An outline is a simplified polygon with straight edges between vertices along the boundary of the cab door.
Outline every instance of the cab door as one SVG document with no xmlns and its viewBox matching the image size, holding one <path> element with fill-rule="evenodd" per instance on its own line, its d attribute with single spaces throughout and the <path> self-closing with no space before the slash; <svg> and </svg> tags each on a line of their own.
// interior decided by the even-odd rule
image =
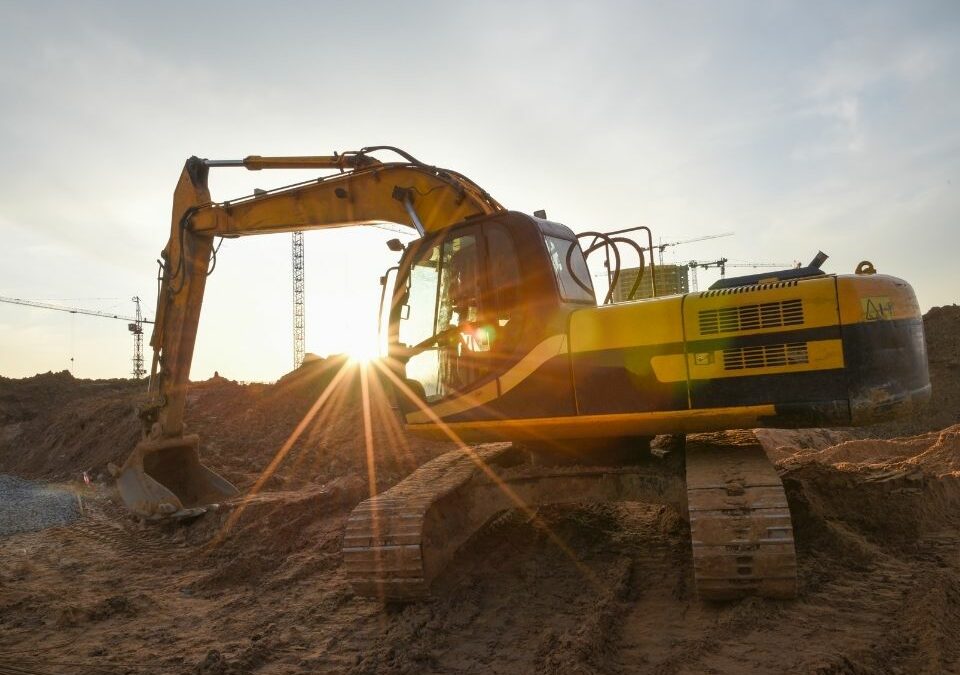
<svg viewBox="0 0 960 675">
<path fill-rule="evenodd" d="M 399 308 L 397 338 L 399 354 L 407 350 L 406 376 L 412 387 L 427 403 L 433 404 L 469 390 L 489 373 L 489 364 L 485 355 L 490 349 L 492 336 L 483 329 L 483 287 L 484 255 L 479 226 L 472 225 L 453 229 L 444 237 L 421 243 L 412 255 Z"/>
</svg>

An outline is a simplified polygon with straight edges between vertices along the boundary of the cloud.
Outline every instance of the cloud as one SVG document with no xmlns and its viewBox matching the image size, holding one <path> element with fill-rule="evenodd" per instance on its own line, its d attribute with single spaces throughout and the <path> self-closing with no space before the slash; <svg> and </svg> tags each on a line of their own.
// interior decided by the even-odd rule
<svg viewBox="0 0 960 675">
<path fill-rule="evenodd" d="M 960 99 L 958 85 L 960 10 L 954 2 L 889 3 L 849 6 L 833 3 L 507 3 L 480 5 L 441 3 L 364 3 L 337 7 L 283 2 L 266 14 L 260 5 L 229 3 L 154 5 L 108 2 L 4 5 L 0 35 L 0 87 L 8 93 L 0 110 L 0 228 L 9 246 L 0 249 L 0 286 L 56 296 L 126 294 L 154 295 L 155 258 L 167 238 L 171 192 L 186 156 L 229 157 L 251 154 L 318 154 L 376 143 L 398 144 L 426 161 L 464 171 L 512 209 L 540 209 L 580 230 L 650 224 L 665 241 L 734 229 L 738 236 L 675 250 L 680 259 L 728 257 L 749 260 L 808 259 L 818 247 L 829 251 L 837 271 L 848 271 L 863 256 L 914 283 L 924 306 L 960 298 L 960 278 L 943 275 L 959 245 Z M 289 359 L 287 240 L 226 243 L 205 307 L 196 376 L 208 375 L 221 353 L 230 353 L 236 378 L 279 376 Z M 360 239 L 317 242 L 309 300 L 315 313 L 337 310 L 327 297 L 364 282 L 336 273 L 333 261 L 368 258 L 374 284 L 383 263 Z M 285 182 L 278 174 L 220 171 L 211 178 L 214 197 L 229 197 Z M 29 353 L 29 338 L 0 331 L 9 354 Z M 250 322 L 246 304 L 269 308 L 271 322 Z M 257 339 L 276 348 L 277 357 L 259 358 Z M 315 332 L 334 348 L 333 328 Z"/>
</svg>

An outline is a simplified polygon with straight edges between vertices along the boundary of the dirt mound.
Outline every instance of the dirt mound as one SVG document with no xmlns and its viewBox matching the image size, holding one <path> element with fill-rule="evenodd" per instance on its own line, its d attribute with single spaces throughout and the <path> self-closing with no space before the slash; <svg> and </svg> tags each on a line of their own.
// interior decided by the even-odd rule
<svg viewBox="0 0 960 675">
<path fill-rule="evenodd" d="M 133 447 L 140 433 L 133 405 L 134 398 L 145 389 L 145 383 L 132 380 L 79 380 L 63 371 L 16 380 L 0 377 L 0 472 L 13 473 L 24 477 L 60 480 L 80 478 L 83 471 L 95 472 Z"/>
<path fill-rule="evenodd" d="M 243 489 L 254 483 L 302 421 L 306 423 L 265 486 L 270 489 L 290 489 L 309 484 L 323 484 L 344 475 L 368 475 L 368 457 L 364 427 L 362 379 L 366 379 L 372 454 L 376 465 L 375 482 L 381 488 L 396 482 L 420 464 L 446 449 L 449 445 L 408 439 L 402 432 L 383 382 L 375 369 L 347 363 L 343 357 L 313 360 L 273 384 L 242 384 L 219 377 L 189 385 L 185 423 L 187 431 L 200 434 L 202 460 Z M 133 405 L 143 393 L 144 383 L 127 380 L 77 380 L 64 372 L 19 380 L 0 378 L 0 471 L 32 478 L 78 479 L 85 470 L 92 478 L 107 481 L 107 463 L 122 463 L 140 438 L 140 426 Z M 325 403 L 310 416 L 309 412 L 321 397 Z"/>
<path fill-rule="evenodd" d="M 809 429 L 786 429 L 762 428 L 753 430 L 754 434 L 764 447 L 771 460 L 776 462 L 793 456 L 805 451 L 814 451 L 835 446 L 851 439 L 855 436 L 850 430 L 813 428 Z"/>
<path fill-rule="evenodd" d="M 929 403 L 916 414 L 908 418 L 870 427 L 866 432 L 870 435 L 878 437 L 896 437 L 914 435 L 939 430 L 960 423 L 960 306 L 954 304 L 930 309 L 923 318 L 932 393 Z"/>
<path fill-rule="evenodd" d="M 125 664 L 138 664 L 138 672 L 179 673 L 590 673 L 794 672 L 799 673 L 938 673 L 960 671 L 960 479 L 942 468 L 956 438 L 954 429 L 923 442 L 908 439 L 903 455 L 833 450 L 781 463 L 798 541 L 800 598 L 790 603 L 751 598 L 735 603 L 705 604 L 695 598 L 687 524 L 668 507 L 643 503 L 543 508 L 537 522 L 518 512 L 508 512 L 476 535 L 435 583 L 436 597 L 424 603 L 388 607 L 354 595 L 342 572 L 340 546 L 347 514 L 369 491 L 366 473 L 351 475 L 294 490 L 276 489 L 186 523 L 143 528 L 108 500 L 89 500 L 83 519 L 65 528 L 12 536 L 0 550 L 0 660 L 43 669 L 46 661 L 69 661 L 77 673 L 119 672 Z M 230 387 L 246 396 L 241 385 L 214 383 L 211 387 Z"/>
<path fill-rule="evenodd" d="M 769 454 L 785 468 L 811 462 L 832 466 L 850 471 L 879 472 L 885 475 L 909 474 L 918 471 L 934 477 L 960 477 L 960 425 L 955 425 L 941 431 L 894 439 L 863 439 L 845 440 L 837 444 L 821 448 L 797 449 L 777 444 L 783 439 L 777 434 L 769 436 L 757 432 L 757 436 L 765 446 Z"/>
</svg>

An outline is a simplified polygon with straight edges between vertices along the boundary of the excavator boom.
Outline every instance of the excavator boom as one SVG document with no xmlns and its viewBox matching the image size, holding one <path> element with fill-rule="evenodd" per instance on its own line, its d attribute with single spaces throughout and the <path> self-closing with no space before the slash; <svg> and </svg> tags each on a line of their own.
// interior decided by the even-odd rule
<svg viewBox="0 0 960 675">
<path fill-rule="evenodd" d="M 202 302 L 216 237 L 231 237 L 389 222 L 413 228 L 421 234 L 440 230 L 468 217 L 499 212 L 504 207 L 462 174 L 427 165 L 394 148 L 383 146 L 329 156 L 307 157 L 272 157 L 250 156 L 241 160 L 206 160 L 193 157 L 187 160 L 174 193 L 170 238 L 162 253 L 162 279 L 157 303 L 156 322 L 150 343 L 154 351 L 148 397 L 140 409 L 144 437 L 121 469 L 118 483 L 121 495 L 131 511 L 147 518 L 191 514 L 236 492 L 235 488 L 200 463 L 197 437 L 184 434 L 183 413 Z M 314 180 L 229 201 L 212 201 L 208 185 L 209 169 L 219 167 L 242 167 L 251 170 L 278 169 L 324 169 L 338 172 Z M 372 151 L 396 151 L 405 161 L 384 163 L 371 156 Z"/>
</svg>

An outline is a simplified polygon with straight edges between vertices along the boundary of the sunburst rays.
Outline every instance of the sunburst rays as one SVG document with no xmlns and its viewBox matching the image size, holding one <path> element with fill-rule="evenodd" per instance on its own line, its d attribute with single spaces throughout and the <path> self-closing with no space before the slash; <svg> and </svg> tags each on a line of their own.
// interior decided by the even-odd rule
<svg viewBox="0 0 960 675">
<path fill-rule="evenodd" d="M 394 391 L 419 409 L 454 444 L 458 451 L 464 453 L 477 467 L 533 525 L 545 533 L 589 582 L 599 588 L 604 586 L 571 548 L 543 519 L 538 512 L 523 500 L 500 475 L 479 456 L 460 436 L 417 396 L 383 359 L 369 361 L 346 359 L 340 363 L 329 382 L 280 447 L 224 523 L 211 545 L 218 545 L 239 521 L 246 506 L 253 501 L 305 434 L 317 448 L 309 472 L 312 476 L 326 457 L 319 449 L 330 422 L 348 410 L 351 397 L 350 374 L 358 374 L 359 380 L 361 433 L 363 442 L 362 458 L 366 471 L 366 491 L 371 498 L 378 493 L 378 456 L 383 455 L 382 448 L 378 448 L 375 428 L 383 434 L 395 461 L 406 470 L 413 470 L 419 463 L 410 447 L 403 429 L 391 407 L 383 379 L 388 380 Z M 308 449 L 300 451 L 293 464 L 294 469 L 300 466 L 310 454 Z M 374 512 L 374 532 L 378 532 L 379 520 Z"/>
</svg>

